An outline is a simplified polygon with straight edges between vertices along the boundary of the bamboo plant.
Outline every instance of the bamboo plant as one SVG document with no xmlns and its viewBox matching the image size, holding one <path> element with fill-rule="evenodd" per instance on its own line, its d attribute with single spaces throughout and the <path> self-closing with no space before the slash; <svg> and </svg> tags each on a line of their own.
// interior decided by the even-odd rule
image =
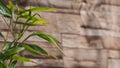
<svg viewBox="0 0 120 68">
<path fill-rule="evenodd" d="M 7 35 L 6 37 L 0 30 L 0 38 L 4 39 L 3 40 L 3 45 L 0 45 L 1 46 L 3 46 L 2 50 L 0 50 L 0 68 L 16 68 L 16 66 L 17 62 L 21 61 L 22 62 L 34 62 L 28 58 L 18 55 L 23 51 L 27 51 L 34 55 L 50 56 L 50 54 L 44 49 L 36 44 L 32 44 L 25 42 L 31 37 L 36 36 L 45 40 L 51 43 L 56 46 L 61 53 L 62 53 L 61 47 L 58 45 L 60 44 L 58 40 L 52 36 L 41 32 L 34 32 L 30 34 L 24 39 L 20 42 L 19 41 L 23 36 L 23 35 L 27 34 L 25 32 L 27 31 L 29 27 L 34 26 L 43 25 L 47 23 L 47 21 L 41 18 L 39 14 L 37 12 L 56 10 L 53 8 L 36 7 L 31 7 L 27 9 L 23 8 L 22 8 L 18 5 L 17 4 L 13 4 L 12 1 L 8 1 L 10 2 L 6 5 L 2 0 L 0 0 L 0 14 L 1 18 L 5 21 L 4 22 L 0 22 L 1 23 L 7 24 L 6 25 L 8 29 L 7 34 Z M 8 41 L 9 37 L 7 36 L 9 35 L 11 34 L 12 36 L 12 41 Z"/>
</svg>

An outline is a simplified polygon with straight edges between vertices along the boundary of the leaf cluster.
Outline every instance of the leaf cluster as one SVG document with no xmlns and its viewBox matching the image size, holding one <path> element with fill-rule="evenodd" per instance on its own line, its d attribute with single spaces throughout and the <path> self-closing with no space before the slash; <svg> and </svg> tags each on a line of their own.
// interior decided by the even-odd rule
<svg viewBox="0 0 120 68">
<path fill-rule="evenodd" d="M 0 68 L 15 68 L 17 63 L 17 62 L 21 61 L 22 62 L 34 62 L 28 58 L 24 57 L 19 55 L 19 53 L 26 50 L 27 51 L 34 55 L 37 55 L 50 56 L 50 55 L 46 50 L 39 46 L 40 45 L 27 43 L 26 42 L 30 37 L 35 36 L 36 36 L 45 40 L 51 43 L 57 47 L 59 51 L 63 54 L 63 53 L 60 46 L 59 46 L 60 44 L 58 40 L 52 36 L 41 32 L 34 32 L 29 35 L 23 40 L 21 41 L 23 42 L 19 42 L 19 41 L 23 36 L 28 29 L 28 28 L 32 26 L 43 25 L 47 23 L 47 21 L 41 18 L 41 16 L 36 12 L 48 11 L 55 10 L 55 8 L 36 7 L 30 7 L 29 9 L 21 8 L 19 5 L 15 4 L 17 5 L 13 4 L 10 0 L 8 5 L 6 5 L 2 0 L 0 0 L 0 16 L 3 18 L 4 22 L 8 28 L 7 36 L 4 36 L 2 32 L 0 32 L 0 36 L 4 41 L 3 48 L 0 52 Z M 11 34 L 13 38 L 11 42 L 8 41 L 8 35 Z M 18 28 L 18 27 L 19 25 L 19 29 L 17 31 L 17 33 L 15 29 Z M 55 57 L 54 55 L 53 57 Z"/>
</svg>

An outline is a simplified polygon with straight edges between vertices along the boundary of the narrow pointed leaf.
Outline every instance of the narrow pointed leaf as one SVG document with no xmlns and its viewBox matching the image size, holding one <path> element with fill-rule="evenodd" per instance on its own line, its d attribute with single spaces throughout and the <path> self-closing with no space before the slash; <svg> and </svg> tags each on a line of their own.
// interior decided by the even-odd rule
<svg viewBox="0 0 120 68">
<path fill-rule="evenodd" d="M 31 34 L 23 41 L 26 41 L 29 37 L 33 36 L 37 36 L 53 44 L 57 47 L 62 54 L 63 54 L 61 47 L 57 44 L 58 42 L 55 38 L 47 34 L 45 34 L 41 32 L 35 32 Z"/>
<path fill-rule="evenodd" d="M 33 54 L 44 55 L 48 55 L 47 51 L 46 51 L 42 48 L 35 44 L 26 44 L 24 45 L 23 45 L 27 51 L 28 51 Z"/>
<path fill-rule="evenodd" d="M 6 50 L 4 54 L 7 55 L 12 55 L 20 52 L 24 50 L 24 47 L 18 47 L 9 49 L 7 51 Z"/>
<path fill-rule="evenodd" d="M 55 8 L 51 8 L 43 7 L 34 7 L 36 8 L 27 9 L 30 10 L 33 12 L 37 12 L 44 11 L 50 11 L 57 10 Z"/>
<path fill-rule="evenodd" d="M 27 13 L 30 9 L 32 11 L 30 12 L 35 12 L 48 11 L 52 11 L 57 9 L 54 8 L 42 7 L 34 7 L 32 8 L 20 11 L 20 15 L 21 14 Z"/>
<path fill-rule="evenodd" d="M 48 36 L 51 43 L 52 43 L 58 48 L 60 52 L 64 55 L 64 54 L 61 48 L 57 43 L 55 39 L 54 41 L 54 38 L 50 36 Z"/>
<path fill-rule="evenodd" d="M 13 56 L 12 59 L 15 60 L 25 62 L 33 62 L 29 59 L 24 57 L 18 56 Z"/>
<path fill-rule="evenodd" d="M 10 1 L 9 2 L 9 10 L 10 8 L 12 18 L 14 18 L 14 7 L 15 7 L 13 3 Z"/>
<path fill-rule="evenodd" d="M 17 61 L 16 60 L 11 63 L 11 68 L 16 68 Z"/>
<path fill-rule="evenodd" d="M 10 0 L 9 2 L 9 8 L 12 10 L 14 10 L 14 5 Z"/>
<path fill-rule="evenodd" d="M 29 26 L 35 26 L 37 25 L 29 23 L 19 22 L 13 22 L 20 25 Z"/>
<path fill-rule="evenodd" d="M 13 22 L 20 25 L 29 26 L 36 26 L 42 24 L 43 25 L 47 23 L 46 20 L 42 19 L 38 19 L 32 22 L 27 23 L 21 22 Z"/>
<path fill-rule="evenodd" d="M 0 60 L 0 68 L 7 68 L 9 67 L 5 64 L 7 63 L 4 63 L 4 62 Z"/>
<path fill-rule="evenodd" d="M 43 25 L 47 23 L 47 21 L 41 18 L 38 18 L 34 16 L 25 15 L 21 15 L 18 17 L 26 19 L 27 21 L 28 19 L 28 23 L 26 24 L 30 23 L 28 24 L 39 25 L 39 24 Z M 30 22 L 29 23 L 29 21 L 30 21 Z"/>
<path fill-rule="evenodd" d="M 3 50 L 7 50 L 15 46 L 17 42 L 16 43 L 14 39 L 13 41 L 9 43 L 7 41 L 4 45 L 4 46 Z"/>
<path fill-rule="evenodd" d="M 47 21 L 43 19 L 39 18 L 40 19 L 36 18 L 32 23 L 36 25 L 41 25 L 39 24 L 43 25 L 47 23 Z"/>
<path fill-rule="evenodd" d="M 3 50 L 6 50 L 10 48 L 9 44 L 7 43 L 5 43 L 4 46 Z"/>
<path fill-rule="evenodd" d="M 11 18 L 11 11 L 10 10 L 5 4 L 2 0 L 0 0 L 0 16 L 5 16 L 3 17 Z"/>
</svg>

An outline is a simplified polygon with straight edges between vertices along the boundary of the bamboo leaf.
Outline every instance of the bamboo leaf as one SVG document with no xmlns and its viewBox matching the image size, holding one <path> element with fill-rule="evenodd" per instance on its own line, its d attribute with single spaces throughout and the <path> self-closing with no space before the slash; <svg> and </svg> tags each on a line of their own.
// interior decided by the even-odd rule
<svg viewBox="0 0 120 68">
<path fill-rule="evenodd" d="M 3 50 L 6 50 L 10 48 L 9 44 L 7 43 L 5 43 L 4 46 Z"/>
<path fill-rule="evenodd" d="M 33 54 L 44 55 L 48 55 L 47 51 L 46 51 L 42 48 L 35 44 L 26 44 L 24 45 L 23 45 L 27 51 L 28 51 Z"/>
<path fill-rule="evenodd" d="M 35 12 L 46 11 L 52 11 L 57 9 L 54 8 L 42 7 L 35 7 L 27 10 L 32 10 L 30 11 Z"/>
<path fill-rule="evenodd" d="M 9 2 L 9 8 L 11 11 L 11 15 L 13 19 L 14 17 L 14 8 L 15 8 L 14 4 L 10 1 Z"/>
<path fill-rule="evenodd" d="M 0 68 L 8 68 L 7 64 L 4 62 L 0 60 Z"/>
<path fill-rule="evenodd" d="M 7 18 L 11 18 L 11 11 L 10 10 L 5 4 L 2 0 L 0 0 L 0 16 L 7 17 Z"/>
<path fill-rule="evenodd" d="M 12 55 L 20 52 L 24 50 L 24 47 L 15 47 L 17 48 L 12 48 L 5 51 L 4 55 Z"/>
<path fill-rule="evenodd" d="M 35 12 L 48 11 L 52 11 L 57 9 L 54 8 L 42 7 L 34 7 L 32 8 L 20 11 L 20 15 L 21 14 L 27 13 L 30 9 L 32 11 L 30 12 Z"/>
<path fill-rule="evenodd" d="M 35 32 L 30 35 L 31 36 L 37 36 L 46 40 L 51 43 L 55 44 L 56 45 L 58 41 L 59 40 L 57 40 L 53 37 L 47 34 L 45 34 L 41 32 Z"/>
<path fill-rule="evenodd" d="M 16 68 L 17 61 L 16 60 L 11 63 L 11 68 Z"/>
<path fill-rule="evenodd" d="M 39 18 L 39 20 L 37 17 L 36 20 L 32 23 L 36 25 L 42 24 L 43 25 L 47 23 L 47 21 L 43 19 Z"/>
<path fill-rule="evenodd" d="M 58 42 L 55 38 L 47 34 L 45 34 L 41 32 L 35 32 L 31 34 L 23 41 L 26 41 L 29 37 L 33 36 L 37 36 L 53 44 L 57 47 L 60 52 L 64 55 L 64 53 L 62 51 L 61 47 L 57 44 Z"/>
<path fill-rule="evenodd" d="M 35 26 L 37 25 L 29 23 L 19 22 L 13 22 L 20 25 L 29 26 Z"/>
<path fill-rule="evenodd" d="M 25 15 L 21 15 L 18 17 L 26 19 L 27 21 L 28 19 L 29 24 L 39 25 L 39 24 L 43 25 L 47 23 L 47 21 L 41 18 L 38 18 L 33 15 L 34 16 Z M 32 22 L 29 22 L 30 21 Z"/>
<path fill-rule="evenodd" d="M 14 39 L 13 41 L 8 43 L 9 42 L 5 42 L 3 50 L 7 50 L 15 46 L 17 42 L 16 43 Z"/>
<path fill-rule="evenodd" d="M 47 23 L 47 21 L 43 19 L 34 17 L 27 16 L 29 17 L 25 16 L 20 16 L 23 18 L 28 19 L 26 20 L 31 20 L 31 21 L 26 23 L 24 22 L 17 22 L 19 21 L 15 22 L 14 23 L 21 25 L 28 26 L 32 26 L 41 25 L 39 24 L 43 25 Z"/>
<path fill-rule="evenodd" d="M 29 59 L 24 57 L 18 56 L 13 56 L 12 59 L 15 60 L 25 62 L 33 62 Z"/>
<path fill-rule="evenodd" d="M 51 43 L 53 43 L 63 55 L 64 55 L 64 54 L 61 48 L 57 43 L 55 39 L 54 41 L 54 38 L 50 36 L 48 36 Z"/>
</svg>

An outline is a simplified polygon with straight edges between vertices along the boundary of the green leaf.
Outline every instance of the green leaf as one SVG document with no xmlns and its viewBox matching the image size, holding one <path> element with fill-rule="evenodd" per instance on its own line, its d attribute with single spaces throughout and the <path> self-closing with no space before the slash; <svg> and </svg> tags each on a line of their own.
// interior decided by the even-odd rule
<svg viewBox="0 0 120 68">
<path fill-rule="evenodd" d="M 11 68 L 16 68 L 17 61 L 16 60 L 11 63 Z"/>
<path fill-rule="evenodd" d="M 11 11 L 11 15 L 13 19 L 14 17 L 14 7 L 15 7 L 13 3 L 10 1 L 9 2 L 9 8 Z"/>
<path fill-rule="evenodd" d="M 33 36 L 37 36 L 53 44 L 57 47 L 60 52 L 64 55 L 64 53 L 63 53 L 61 48 L 58 44 L 58 41 L 53 37 L 47 34 L 45 34 L 41 32 L 35 32 L 31 34 L 23 41 L 26 41 L 29 37 Z"/>
<path fill-rule="evenodd" d="M 54 37 L 50 35 L 47 36 L 51 37 L 56 43 L 60 44 L 60 42 Z"/>
<path fill-rule="evenodd" d="M 24 57 L 18 56 L 13 56 L 12 59 L 15 60 L 25 62 L 33 62 L 29 59 Z"/>
<path fill-rule="evenodd" d="M 30 35 L 31 36 L 37 36 L 46 40 L 52 43 L 51 39 L 48 38 L 50 38 L 48 34 L 45 34 L 41 32 L 35 32 Z"/>
<path fill-rule="evenodd" d="M 41 24 L 42 25 L 43 25 L 47 23 L 46 20 L 42 19 L 36 19 L 35 21 L 35 19 L 31 22 L 26 23 L 22 22 L 13 22 L 20 25 L 29 26 L 36 26 Z"/>
<path fill-rule="evenodd" d="M 21 14 L 27 13 L 30 9 L 31 12 L 35 12 L 48 11 L 52 11 L 57 9 L 54 8 L 42 7 L 34 7 L 32 8 L 20 11 L 20 15 Z"/>
<path fill-rule="evenodd" d="M 59 40 L 57 40 L 53 37 L 47 34 L 45 34 L 41 32 L 35 32 L 30 35 L 31 36 L 37 36 L 46 40 L 49 42 L 54 44 L 57 45 L 58 41 Z"/>
<path fill-rule="evenodd" d="M 24 51 L 24 47 L 15 47 L 17 48 L 12 48 L 5 51 L 4 55 L 13 55 L 22 51 L 23 49 Z"/>
<path fill-rule="evenodd" d="M 27 10 L 32 10 L 30 11 L 35 12 L 46 11 L 50 11 L 57 10 L 55 8 L 51 8 L 43 7 L 35 7 Z"/>
<path fill-rule="evenodd" d="M 14 5 L 10 0 L 9 2 L 9 8 L 12 10 L 14 10 Z"/>
<path fill-rule="evenodd" d="M 29 26 L 35 26 L 37 25 L 29 23 L 19 22 L 13 22 L 20 25 Z"/>
<path fill-rule="evenodd" d="M 33 14 L 33 16 L 25 15 L 21 15 L 18 17 L 23 18 L 28 20 L 28 21 L 27 25 L 28 23 L 30 24 L 37 25 L 42 24 L 43 25 L 47 23 L 47 21 L 43 19 L 35 17 Z M 31 22 L 29 22 L 29 21 L 30 21 Z"/>
<path fill-rule="evenodd" d="M 11 18 L 11 11 L 10 10 L 5 4 L 2 0 L 0 0 L 0 16 L 7 17 L 7 18 Z"/>
<path fill-rule="evenodd" d="M 47 37 L 49 37 L 49 41 L 55 45 L 63 55 L 64 55 L 64 54 L 60 46 L 59 46 L 54 38 L 50 36 Z"/>
<path fill-rule="evenodd" d="M 9 44 L 6 42 L 4 45 L 3 51 L 4 50 L 6 50 L 10 48 Z"/>
<path fill-rule="evenodd" d="M 28 51 L 33 54 L 44 55 L 48 55 L 47 51 L 46 51 L 42 48 L 35 44 L 26 44 L 24 45 L 23 45 L 27 51 Z"/>
<path fill-rule="evenodd" d="M 12 42 L 8 43 L 6 42 L 4 45 L 4 46 L 3 50 L 7 50 L 15 46 L 17 42 L 16 43 L 14 39 Z"/>
<path fill-rule="evenodd" d="M 40 19 L 36 18 L 33 23 L 33 24 L 37 25 L 42 24 L 43 25 L 47 23 L 47 21 L 43 19 L 39 18 Z"/>
<path fill-rule="evenodd" d="M 7 64 L 4 62 L 0 60 L 0 68 L 8 68 Z"/>
</svg>

